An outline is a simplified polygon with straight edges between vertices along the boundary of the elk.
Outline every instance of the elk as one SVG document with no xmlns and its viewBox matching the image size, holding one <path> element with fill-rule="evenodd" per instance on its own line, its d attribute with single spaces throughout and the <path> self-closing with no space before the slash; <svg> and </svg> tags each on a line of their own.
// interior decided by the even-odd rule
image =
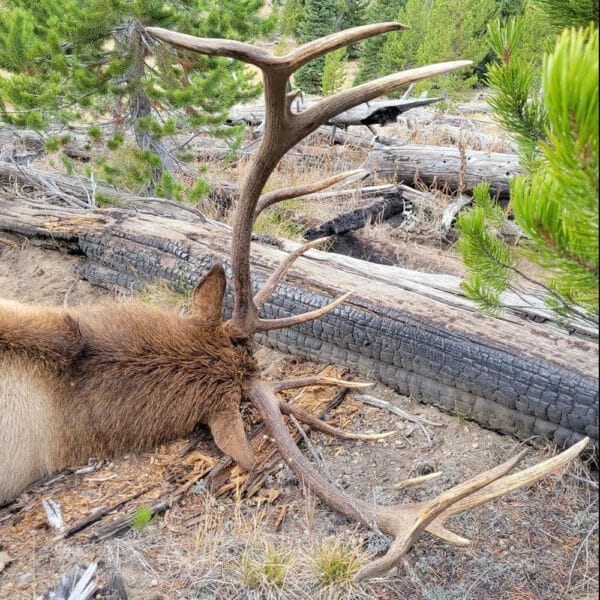
<svg viewBox="0 0 600 600">
<path fill-rule="evenodd" d="M 263 74 L 266 111 L 263 137 L 241 189 L 234 216 L 231 264 L 234 305 L 229 321 L 222 318 L 226 280 L 224 267 L 216 263 L 195 287 L 190 315 L 185 317 L 141 304 L 104 304 L 71 308 L 31 307 L 16 303 L 0 303 L 0 502 L 10 499 L 39 477 L 93 456 L 107 456 L 147 448 L 190 432 L 197 420 L 208 425 L 218 447 L 246 469 L 252 469 L 254 461 L 240 414 L 240 401 L 249 401 L 261 415 L 279 451 L 300 482 L 339 513 L 395 538 L 387 553 L 365 566 L 357 575 L 358 580 L 382 574 L 394 566 L 424 530 L 453 544 L 464 545 L 470 542 L 447 529 L 444 524 L 449 517 L 488 502 L 512 490 L 531 484 L 579 455 L 589 443 L 587 437 L 556 456 L 520 472 L 509 474 L 525 453 L 452 488 L 430 501 L 382 507 L 350 496 L 322 475 L 296 447 L 281 413 L 292 413 L 314 426 L 340 437 L 366 439 L 370 437 L 344 433 L 279 400 L 276 393 L 281 390 L 320 384 L 359 387 L 365 385 L 317 376 L 268 383 L 252 355 L 252 341 L 256 333 L 295 325 L 320 317 L 346 300 L 348 293 L 313 311 L 280 319 L 264 319 L 260 309 L 297 258 L 315 245 L 312 241 L 287 257 L 258 291 L 253 288 L 250 265 L 252 227 L 261 211 L 277 202 L 328 187 L 357 173 L 348 171 L 313 184 L 261 193 L 269 177 L 285 153 L 324 122 L 344 111 L 416 81 L 466 67 L 471 61 L 448 62 L 407 70 L 329 96 L 299 114 L 291 111 L 294 94 L 286 91 L 291 75 L 302 65 L 337 48 L 380 34 L 406 28 L 398 23 L 381 23 L 347 30 L 307 43 L 279 58 L 256 46 L 232 40 L 198 38 L 159 28 L 146 28 L 149 43 L 167 43 L 183 50 L 242 60 L 259 68 Z"/>
</svg>

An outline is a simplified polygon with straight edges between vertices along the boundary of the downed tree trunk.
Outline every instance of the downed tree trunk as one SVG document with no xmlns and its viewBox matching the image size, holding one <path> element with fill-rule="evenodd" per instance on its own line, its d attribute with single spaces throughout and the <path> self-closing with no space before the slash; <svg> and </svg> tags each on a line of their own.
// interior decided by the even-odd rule
<svg viewBox="0 0 600 600">
<path fill-rule="evenodd" d="M 329 251 L 377 264 L 392 266 L 398 264 L 398 245 L 380 240 L 370 238 L 359 232 L 355 231 L 350 231 L 342 235 L 337 236 L 330 242 Z"/>
<path fill-rule="evenodd" d="M 314 240 L 332 235 L 339 235 L 362 228 L 368 223 L 382 221 L 403 213 L 405 209 L 405 202 L 402 196 L 394 194 L 393 196 L 386 198 L 385 197 L 368 205 L 340 215 L 315 227 L 308 229 L 304 234 L 305 240 Z"/>
<path fill-rule="evenodd" d="M 509 180 L 522 171 L 515 154 L 507 154 L 468 150 L 461 151 L 459 148 L 415 145 L 381 147 L 371 152 L 361 167 L 372 172 L 374 177 L 405 183 L 409 185 L 422 184 L 435 187 L 448 192 L 470 192 L 478 184 L 486 181 L 490 183 L 490 193 L 502 200 L 507 200 L 509 195 Z"/>
<path fill-rule="evenodd" d="M 19 189 L 26 189 L 28 194 L 34 194 L 42 196 L 42 202 L 49 202 L 54 204 L 86 208 L 95 207 L 100 200 L 108 204 L 124 208 L 130 208 L 140 212 L 146 212 L 166 217 L 174 217 L 194 221 L 204 220 L 204 216 L 195 208 L 174 202 L 163 198 L 149 197 L 141 197 L 114 189 L 105 185 L 95 184 L 85 179 L 77 179 L 56 173 L 34 169 L 30 167 L 24 168 L 14 164 L 0 162 L 0 187 L 10 191 L 16 195 Z"/>
<path fill-rule="evenodd" d="M 329 120 L 328 124 L 345 129 L 350 126 L 367 125 L 377 124 L 381 126 L 395 122 L 400 115 L 412 109 L 427 106 L 439 102 L 443 98 L 418 98 L 414 99 L 406 98 L 394 100 L 375 100 L 363 103 L 339 114 Z M 226 124 L 233 125 L 244 124 L 252 126 L 261 126 L 264 120 L 265 106 L 261 105 L 240 105 L 231 109 L 226 120 Z M 291 103 L 292 112 L 299 113 L 315 105 L 315 102 L 306 102 L 298 98 Z"/>
<path fill-rule="evenodd" d="M 457 277 L 412 272 L 312 250 L 297 262 L 286 283 L 279 285 L 263 311 L 266 318 L 280 318 L 322 306 L 341 291 L 356 290 L 351 300 L 322 318 L 291 329 L 269 331 L 261 341 L 282 351 L 295 353 L 310 359 L 348 365 L 417 400 L 427 402 L 470 418 L 490 428 L 525 438 L 540 434 L 562 446 L 588 435 L 598 441 L 598 381 L 592 374 L 597 373 L 598 357 L 596 340 L 568 336 L 550 322 L 542 324 L 526 320 L 534 315 L 551 319 L 553 315 L 541 306 L 523 310 L 524 298 L 517 298 L 503 321 L 481 315 L 462 294 Z M 212 221 L 194 223 L 117 209 L 87 210 L 60 207 L 0 199 L 0 230 L 20 234 L 55 248 L 61 242 L 86 257 L 79 275 L 101 286 L 140 290 L 149 282 L 161 278 L 179 287 L 191 287 L 216 258 L 227 264 L 232 232 L 226 225 Z M 252 255 L 255 288 L 286 254 L 278 246 L 254 243 Z M 288 251 L 298 245 L 283 241 Z"/>
</svg>

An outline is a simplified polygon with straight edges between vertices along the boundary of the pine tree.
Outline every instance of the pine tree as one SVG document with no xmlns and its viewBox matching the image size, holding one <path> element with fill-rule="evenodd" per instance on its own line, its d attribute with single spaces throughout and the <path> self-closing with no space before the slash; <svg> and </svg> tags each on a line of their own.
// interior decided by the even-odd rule
<svg viewBox="0 0 600 600">
<path fill-rule="evenodd" d="M 362 83 L 382 74 L 382 66 L 381 57 L 384 45 L 389 37 L 403 35 L 407 32 L 401 32 L 396 34 L 388 34 L 388 36 L 376 36 L 368 39 L 363 42 L 360 58 L 360 64 L 358 72 L 355 79 L 355 83 Z M 374 23 L 399 20 L 399 15 L 407 0 L 373 0 L 369 3 L 366 13 L 365 19 L 367 23 Z"/>
<path fill-rule="evenodd" d="M 299 28 L 303 18 L 304 10 L 304 5 L 303 0 L 284 0 L 280 13 L 279 20 L 279 30 L 282 34 L 295 37 L 299 36 Z"/>
<path fill-rule="evenodd" d="M 332 33 L 336 30 L 337 16 L 337 6 L 335 0 L 305 0 L 305 9 L 304 18 L 299 27 L 300 41 L 304 43 Z M 322 74 L 325 61 L 325 57 L 320 57 L 310 62 L 297 71 L 294 77 L 295 84 L 306 93 L 320 93 L 322 84 Z"/>
<path fill-rule="evenodd" d="M 568 27 L 581 27 L 586 25 L 591 22 L 599 23 L 599 5 L 598 0 L 532 0 L 532 3 L 539 12 L 544 15 L 548 23 L 557 30 L 561 30 Z"/>
<path fill-rule="evenodd" d="M 139 148 L 136 158 L 146 165 L 149 176 L 148 187 L 172 188 L 175 160 L 160 138 L 183 128 L 195 130 L 208 127 L 220 134 L 225 111 L 235 103 L 256 93 L 257 89 L 240 63 L 188 53 L 177 53 L 155 42 L 143 32 L 145 26 L 160 26 L 200 36 L 246 39 L 255 35 L 261 28 L 258 12 L 262 0 L 223 0 L 218 4 L 201 0 L 17 0 L 10 0 L 0 14 L 0 68 L 9 73 L 0 79 L 0 108 L 3 120 L 10 124 L 38 129 L 96 122 L 89 129 L 95 136 L 113 136 L 109 145 L 118 146 L 126 130 L 132 131 Z"/>
<path fill-rule="evenodd" d="M 511 205 L 515 221 L 526 235 L 515 248 L 509 247 L 498 233 L 505 216 L 489 197 L 485 189 L 477 190 L 474 209 L 460 216 L 458 225 L 461 235 L 459 247 L 469 274 L 465 287 L 467 292 L 485 311 L 496 312 L 501 311 L 501 293 L 517 284 L 517 274 L 544 290 L 548 304 L 560 314 L 588 319 L 597 325 L 599 272 L 598 259 L 598 123 L 598 31 L 594 23 L 583 29 L 567 29 L 560 35 L 554 50 L 543 59 L 539 92 L 536 87 L 533 68 L 523 63 L 517 50 L 523 22 L 513 17 L 504 28 L 497 24 L 490 28 L 493 46 L 500 60 L 490 71 L 494 94 L 494 107 L 502 122 L 516 139 L 527 172 L 510 182 Z M 540 266 L 545 274 L 542 279 L 531 276 L 523 257 Z M 525 72 L 515 68 L 513 59 Z"/>
<path fill-rule="evenodd" d="M 344 82 L 346 77 L 347 51 L 344 47 L 326 54 L 322 76 L 322 95 L 325 96 L 331 95 L 340 89 Z"/>
<path fill-rule="evenodd" d="M 340 30 L 363 25 L 367 23 L 367 16 L 366 12 L 367 8 L 368 0 L 340 0 L 337 6 L 338 16 L 335 29 Z M 358 57 L 360 53 L 360 44 L 351 44 L 347 49 L 347 55 L 349 59 L 354 59 Z"/>
<path fill-rule="evenodd" d="M 443 89 L 463 88 L 474 82 L 473 74 L 479 63 L 485 60 L 487 49 L 482 41 L 485 37 L 487 22 L 497 14 L 498 9 L 497 0 L 407 0 L 406 4 L 397 16 L 398 21 L 409 25 L 410 29 L 388 39 L 384 46 L 381 60 L 382 70 L 384 74 L 424 64 L 460 59 L 470 59 L 476 64 L 471 71 L 465 71 L 459 75 L 454 75 L 437 81 L 433 80 L 427 83 L 427 87 L 437 86 Z"/>
</svg>

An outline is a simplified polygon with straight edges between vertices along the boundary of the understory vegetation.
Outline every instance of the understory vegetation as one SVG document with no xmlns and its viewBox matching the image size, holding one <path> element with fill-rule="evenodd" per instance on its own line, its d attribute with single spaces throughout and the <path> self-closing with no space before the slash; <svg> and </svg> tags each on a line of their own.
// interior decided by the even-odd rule
<svg viewBox="0 0 600 600">
<path fill-rule="evenodd" d="M 488 81 L 493 91 L 489 101 L 497 118 L 514 139 L 525 173 L 513 179 L 510 185 L 510 213 L 506 216 L 482 185 L 474 195 L 475 207 L 459 217 L 458 225 L 461 235 L 459 247 L 470 275 L 464 285 L 469 296 L 488 312 L 497 313 L 502 309 L 501 293 L 512 287 L 518 275 L 542 290 L 548 303 L 560 316 L 581 318 L 597 325 L 599 272 L 598 259 L 598 34 L 597 23 L 592 22 L 578 29 L 567 28 L 559 36 L 553 50 L 545 54 L 540 69 L 529 54 L 522 52 L 521 43 L 525 29 L 523 17 L 511 17 L 506 23 L 490 23 L 488 38 L 496 60 L 488 68 Z M 512 216 L 523 233 L 514 248 L 505 242 L 500 232 L 507 216 Z M 541 272 L 531 274 L 526 261 L 541 267 Z"/>
</svg>

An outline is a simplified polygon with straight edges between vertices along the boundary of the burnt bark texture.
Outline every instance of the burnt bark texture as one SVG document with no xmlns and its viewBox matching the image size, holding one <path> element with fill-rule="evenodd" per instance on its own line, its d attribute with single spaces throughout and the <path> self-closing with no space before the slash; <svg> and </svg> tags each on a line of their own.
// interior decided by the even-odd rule
<svg viewBox="0 0 600 600">
<path fill-rule="evenodd" d="M 394 216 L 402 214 L 405 209 L 405 204 L 404 199 L 400 196 L 395 195 L 391 197 L 383 198 L 368 205 L 340 215 L 315 227 L 308 229 L 304 234 L 305 240 L 314 240 L 332 235 L 339 235 L 362 228 L 369 223 L 377 223 L 389 219 Z"/>
<path fill-rule="evenodd" d="M 537 323 L 516 308 L 501 321 L 479 314 L 460 293 L 456 277 L 416 273 L 313 250 L 297 262 L 286 283 L 279 285 L 263 311 L 266 318 L 285 317 L 322 306 L 343 291 L 356 290 L 350 300 L 322 318 L 293 328 L 268 332 L 259 338 L 262 344 L 320 362 L 331 362 L 354 369 L 361 376 L 376 379 L 403 394 L 473 420 L 489 428 L 525 439 L 538 434 L 563 447 L 587 435 L 598 442 L 598 346 L 594 338 L 568 335 L 551 322 Z M 109 288 L 140 290 L 153 281 L 163 279 L 178 289 L 191 288 L 216 259 L 228 266 L 232 231 L 224 224 L 208 220 L 194 222 L 119 209 L 87 210 L 5 199 L 0 199 L 0 231 L 22 235 L 49 247 L 64 246 L 84 256 L 79 275 L 96 284 Z M 285 241 L 278 245 L 252 243 L 253 285 L 256 289 L 291 248 Z M 227 311 L 232 310 L 231 294 L 226 295 Z"/>
</svg>

